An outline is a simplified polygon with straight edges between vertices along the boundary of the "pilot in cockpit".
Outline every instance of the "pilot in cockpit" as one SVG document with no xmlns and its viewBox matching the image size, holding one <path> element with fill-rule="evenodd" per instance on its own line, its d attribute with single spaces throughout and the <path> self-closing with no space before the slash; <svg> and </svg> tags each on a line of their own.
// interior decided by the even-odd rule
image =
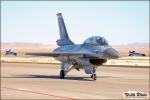
<svg viewBox="0 0 150 100">
<path fill-rule="evenodd" d="M 84 43 L 84 44 L 91 45 L 104 46 L 108 46 L 109 45 L 107 41 L 104 37 L 96 36 L 92 36 L 94 37 L 91 37 L 85 40 Z"/>
</svg>

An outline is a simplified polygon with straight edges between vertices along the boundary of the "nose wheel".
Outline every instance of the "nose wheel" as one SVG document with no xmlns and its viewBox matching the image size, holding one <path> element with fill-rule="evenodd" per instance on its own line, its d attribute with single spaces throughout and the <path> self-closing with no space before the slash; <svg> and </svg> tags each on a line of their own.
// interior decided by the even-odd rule
<svg viewBox="0 0 150 100">
<path fill-rule="evenodd" d="M 94 81 L 95 80 L 97 79 L 96 74 L 92 74 L 91 77 Z"/>
<path fill-rule="evenodd" d="M 92 79 L 95 80 L 97 79 L 95 72 L 96 71 L 94 67 L 93 68 L 93 74 L 91 76 Z"/>
<path fill-rule="evenodd" d="M 61 70 L 60 73 L 60 78 L 63 79 L 64 79 L 65 74 L 64 70 Z"/>
</svg>

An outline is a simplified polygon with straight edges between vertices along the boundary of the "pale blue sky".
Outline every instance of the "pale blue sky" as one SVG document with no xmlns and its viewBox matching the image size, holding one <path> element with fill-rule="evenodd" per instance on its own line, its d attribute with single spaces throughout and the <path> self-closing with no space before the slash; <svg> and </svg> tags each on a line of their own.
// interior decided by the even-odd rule
<svg viewBox="0 0 150 100">
<path fill-rule="evenodd" d="M 111 45 L 120 44 L 126 44 L 136 42 L 149 42 L 149 1 L 1 1 L 1 38 L 2 42 L 30 42 L 37 43 L 52 44 L 56 44 L 55 40 L 56 41 L 59 37 L 58 25 L 57 18 L 56 14 L 60 12 L 63 14 L 64 19 L 70 38 L 76 43 L 82 43 L 87 38 L 91 36 L 102 36 L 106 38 Z"/>
</svg>

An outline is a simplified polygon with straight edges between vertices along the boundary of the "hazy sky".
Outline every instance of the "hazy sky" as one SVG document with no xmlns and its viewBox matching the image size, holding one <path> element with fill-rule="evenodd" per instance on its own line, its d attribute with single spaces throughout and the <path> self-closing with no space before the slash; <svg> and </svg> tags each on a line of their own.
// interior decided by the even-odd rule
<svg viewBox="0 0 150 100">
<path fill-rule="evenodd" d="M 57 39 L 59 38 L 59 34 L 57 18 L 56 14 L 60 12 L 62 13 L 69 35 L 72 40 L 76 43 L 82 43 L 87 38 L 91 36 L 102 36 L 106 38 L 111 45 L 118 44 L 126 44 L 136 42 L 149 42 L 149 1 L 1 1 L 1 38 L 2 42 L 31 42 L 36 43 L 55 44 Z"/>
</svg>

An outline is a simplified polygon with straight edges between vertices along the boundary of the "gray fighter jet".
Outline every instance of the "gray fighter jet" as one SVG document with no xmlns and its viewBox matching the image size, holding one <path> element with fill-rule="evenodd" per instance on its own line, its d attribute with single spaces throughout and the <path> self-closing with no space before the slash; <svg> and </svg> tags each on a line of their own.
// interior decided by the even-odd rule
<svg viewBox="0 0 150 100">
<path fill-rule="evenodd" d="M 43 53 L 25 53 L 28 55 L 45 56 L 50 56 L 54 57 L 58 60 L 62 62 L 60 73 L 60 78 L 62 78 L 63 79 L 71 69 L 75 69 L 79 71 L 82 67 L 84 69 L 86 74 L 90 74 L 92 79 L 96 80 L 96 68 L 104 63 L 108 62 L 107 61 L 107 59 L 115 59 L 119 57 L 119 53 L 113 48 L 110 46 L 109 45 L 107 41 L 104 37 L 96 36 L 91 37 L 85 40 L 83 44 L 76 44 L 70 40 L 67 32 L 63 18 L 61 13 L 57 13 L 58 21 L 60 37 L 61 38 L 56 41 L 59 47 L 54 50 L 53 52 Z"/>
<path fill-rule="evenodd" d="M 9 50 L 6 50 L 5 55 L 12 55 L 17 56 L 17 53 L 16 52 L 12 52 L 10 48 Z"/>
<path fill-rule="evenodd" d="M 136 52 L 133 50 L 134 51 L 129 51 L 128 55 L 131 56 L 146 56 L 146 55 L 142 53 Z"/>
</svg>

